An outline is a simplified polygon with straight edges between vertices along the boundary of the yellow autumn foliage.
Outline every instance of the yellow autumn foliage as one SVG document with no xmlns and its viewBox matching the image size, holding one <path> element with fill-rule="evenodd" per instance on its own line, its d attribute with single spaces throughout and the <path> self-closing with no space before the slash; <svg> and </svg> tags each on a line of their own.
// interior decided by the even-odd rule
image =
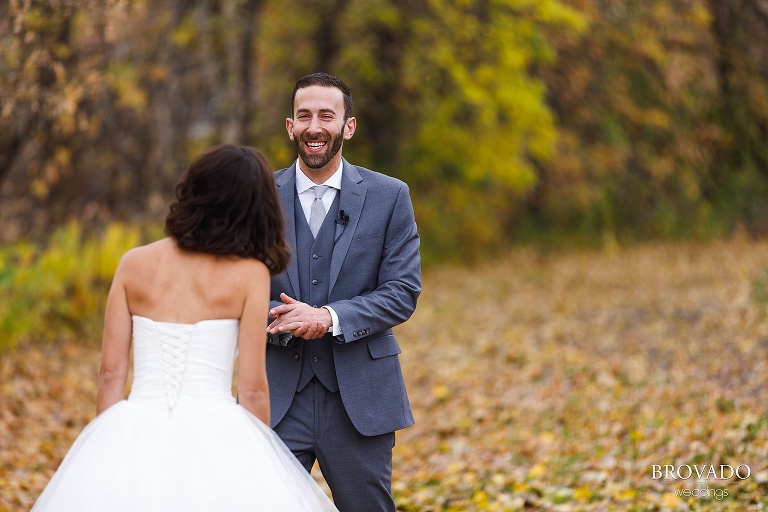
<svg viewBox="0 0 768 512">
<path fill-rule="evenodd" d="M 104 302 L 112 276 L 123 253 L 141 242 L 140 229 L 122 224 L 109 224 L 99 236 L 85 237 L 79 223 L 71 223 L 53 234 L 48 245 L 38 246 L 25 242 L 0 248 L 0 352 L 26 340 L 51 341 L 76 338 L 98 339 Z"/>
</svg>

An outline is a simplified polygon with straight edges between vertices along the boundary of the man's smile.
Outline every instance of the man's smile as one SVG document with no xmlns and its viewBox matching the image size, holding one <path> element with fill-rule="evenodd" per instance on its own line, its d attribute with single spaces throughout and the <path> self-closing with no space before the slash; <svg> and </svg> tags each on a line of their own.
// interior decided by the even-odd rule
<svg viewBox="0 0 768 512">
<path fill-rule="evenodd" d="M 318 151 L 322 149 L 326 146 L 327 142 L 325 141 L 308 141 L 305 143 L 311 151 Z"/>
</svg>

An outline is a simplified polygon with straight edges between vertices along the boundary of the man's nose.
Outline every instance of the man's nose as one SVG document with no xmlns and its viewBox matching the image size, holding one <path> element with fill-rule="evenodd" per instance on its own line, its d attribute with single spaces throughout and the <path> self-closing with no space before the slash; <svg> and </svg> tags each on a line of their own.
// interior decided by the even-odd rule
<svg viewBox="0 0 768 512">
<path fill-rule="evenodd" d="M 310 121 L 308 128 L 309 133 L 317 133 L 321 131 L 322 130 L 320 121 L 318 117 L 314 116 L 313 116 Z"/>
</svg>

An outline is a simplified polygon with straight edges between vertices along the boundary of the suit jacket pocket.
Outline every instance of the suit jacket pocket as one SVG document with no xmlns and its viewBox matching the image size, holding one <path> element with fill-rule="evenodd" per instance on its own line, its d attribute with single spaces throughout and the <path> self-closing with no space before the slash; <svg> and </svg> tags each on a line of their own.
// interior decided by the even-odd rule
<svg viewBox="0 0 768 512">
<path fill-rule="evenodd" d="M 369 234 L 357 237 L 352 239 L 348 252 L 353 252 L 362 250 L 366 250 L 370 251 L 378 248 L 382 245 L 383 239 L 382 234 Z"/>
<path fill-rule="evenodd" d="M 370 355 L 374 359 L 379 359 L 384 357 L 397 355 L 401 353 L 401 350 L 394 336 L 391 332 L 375 336 L 368 339 L 367 343 Z"/>
</svg>

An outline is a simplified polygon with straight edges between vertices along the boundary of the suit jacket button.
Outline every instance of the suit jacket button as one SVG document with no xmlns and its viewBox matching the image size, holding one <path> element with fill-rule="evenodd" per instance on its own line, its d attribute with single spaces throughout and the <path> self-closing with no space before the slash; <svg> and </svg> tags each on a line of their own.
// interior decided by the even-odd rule
<svg viewBox="0 0 768 512">
<path fill-rule="evenodd" d="M 319 259 L 319 255 L 315 254 L 313 254 L 312 257 L 314 259 Z"/>
<path fill-rule="evenodd" d="M 318 280 L 314 279 L 316 280 L 312 280 L 312 284 L 315 285 L 319 284 L 318 283 Z"/>
<path fill-rule="evenodd" d="M 293 359 L 295 360 L 299 360 L 300 357 L 298 353 L 294 353 L 293 355 Z"/>
</svg>

